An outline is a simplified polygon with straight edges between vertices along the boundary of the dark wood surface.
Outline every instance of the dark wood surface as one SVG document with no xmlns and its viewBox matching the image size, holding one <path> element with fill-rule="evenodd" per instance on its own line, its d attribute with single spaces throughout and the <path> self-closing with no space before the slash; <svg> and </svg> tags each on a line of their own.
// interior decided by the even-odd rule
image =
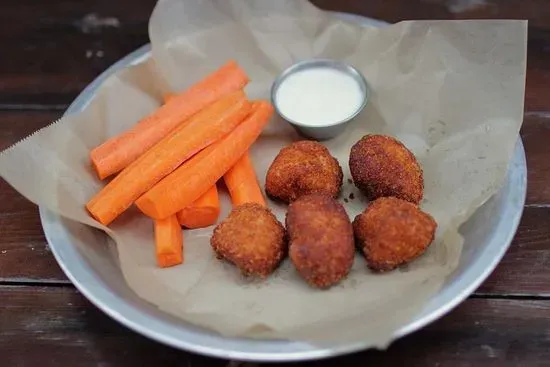
<svg viewBox="0 0 550 367">
<path fill-rule="evenodd" d="M 0 359 L 4 366 L 58 366 L 68 362 L 70 357 L 70 367 L 85 366 L 226 366 L 228 361 L 192 355 L 152 342 L 112 321 L 100 311 L 94 307 L 71 287 L 36 287 L 3 287 L 0 291 L 0 299 L 8 299 L 9 303 L 0 303 L 0 316 L 3 321 L 0 336 Z M 550 341 L 547 334 L 550 327 L 550 303 L 542 300 L 473 299 L 466 301 L 442 320 L 412 335 L 397 341 L 389 352 L 369 351 L 323 361 L 295 364 L 306 366 L 330 366 L 347 361 L 356 366 L 380 365 L 385 366 L 418 366 L 477 365 L 500 366 L 511 363 L 535 367 L 539 362 L 550 360 Z"/>
<path fill-rule="evenodd" d="M 313 0 L 320 8 L 356 13 L 392 22 L 408 19 L 445 19 L 498 18 L 529 19 L 528 68 L 524 124 L 521 133 L 527 155 L 529 184 L 526 206 L 520 227 L 510 249 L 496 270 L 474 295 L 445 317 L 422 330 L 396 342 L 386 352 L 370 351 L 320 362 L 303 363 L 299 365 L 333 365 L 348 361 L 356 365 L 379 364 L 383 365 L 432 366 L 510 365 L 533 366 L 550 365 L 550 92 L 550 2 L 543 0 L 395 0 L 373 1 L 351 0 Z M 221 366 L 238 363 L 178 351 L 149 340 L 117 324 L 92 305 L 72 287 L 49 252 L 40 224 L 37 209 L 0 179 L 0 366 L 57 366 L 66 363 L 72 366 L 180 365 Z M 155 0 L 128 1 L 87 0 L 77 1 L 0 0 L 0 43 L 4 51 L 0 60 L 0 150 L 8 146 L 59 117 L 67 106 L 88 83 L 112 63 L 148 41 L 147 25 Z"/>
</svg>

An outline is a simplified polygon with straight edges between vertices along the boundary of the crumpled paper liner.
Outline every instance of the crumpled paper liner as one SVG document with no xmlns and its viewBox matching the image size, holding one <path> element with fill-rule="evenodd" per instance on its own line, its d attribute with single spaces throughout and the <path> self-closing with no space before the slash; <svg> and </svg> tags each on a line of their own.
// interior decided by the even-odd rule
<svg viewBox="0 0 550 367">
<path fill-rule="evenodd" d="M 30 200 L 64 216 L 106 231 L 113 240 L 127 284 L 140 296 L 165 311 L 228 336 L 283 338 L 321 343 L 362 341 L 372 346 L 385 346 L 397 330 L 411 320 L 440 288 L 446 276 L 456 268 L 463 242 L 457 228 L 502 185 L 522 120 L 526 61 L 526 21 L 408 21 L 376 30 L 341 21 L 303 1 L 222 1 L 160 0 L 149 23 L 154 58 L 120 72 L 105 81 L 91 104 L 78 114 L 67 116 L 16 145 L 0 155 L 1 176 Z M 344 203 L 351 219 L 368 205 L 363 196 L 346 180 L 349 176 L 348 157 L 350 146 L 365 133 L 391 134 L 404 142 L 416 155 L 425 169 L 425 199 L 421 206 L 435 217 L 439 225 L 435 242 L 424 255 L 404 268 L 385 274 L 372 274 L 358 255 L 349 278 L 328 291 L 312 290 L 300 279 L 287 260 L 267 281 L 245 280 L 232 265 L 216 260 L 208 243 L 212 228 L 185 232 L 185 265 L 161 270 L 155 264 L 152 222 L 135 210 L 128 211 L 108 229 L 89 218 L 83 206 L 103 185 L 92 172 L 87 153 L 107 138 L 124 130 L 160 105 L 162 93 L 184 89 L 231 58 L 236 59 L 253 79 L 247 89 L 250 98 L 268 98 L 271 83 L 279 72 L 296 61 L 313 57 L 342 59 L 354 65 L 365 75 L 373 92 L 367 108 L 343 135 L 324 143 L 341 163 L 345 176 L 342 198 L 354 193 L 356 199 Z M 282 146 L 300 137 L 286 124 L 275 117 L 251 151 L 262 186 L 269 165 Z M 269 202 L 281 222 L 284 218 L 285 205 Z M 226 195 L 222 195 L 222 219 L 232 207 Z"/>
</svg>

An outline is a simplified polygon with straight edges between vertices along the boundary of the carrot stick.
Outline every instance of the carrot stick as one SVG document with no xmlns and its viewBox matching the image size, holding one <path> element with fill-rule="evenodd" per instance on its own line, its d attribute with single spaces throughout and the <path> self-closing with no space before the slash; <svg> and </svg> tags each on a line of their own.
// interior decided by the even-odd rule
<svg viewBox="0 0 550 367">
<path fill-rule="evenodd" d="M 181 227 L 175 215 L 162 219 L 154 221 L 156 252 L 157 263 L 160 267 L 165 268 L 183 263 L 183 236 Z"/>
<path fill-rule="evenodd" d="M 237 206 L 246 203 L 257 203 L 266 207 L 266 202 L 258 182 L 257 177 L 249 154 L 248 152 L 243 155 L 231 169 L 225 173 L 224 178 L 225 183 L 230 193 L 233 206 Z"/>
<path fill-rule="evenodd" d="M 137 160 L 125 169 L 110 182 L 94 197 L 88 202 L 87 207 L 92 216 L 102 224 L 107 225 L 125 210 L 141 195 L 170 173 L 186 160 L 202 149 L 220 139 L 232 131 L 248 115 L 252 108 L 252 103 L 247 101 L 243 90 L 231 94 L 214 103 L 191 118 L 189 122 L 160 141 Z"/>
<path fill-rule="evenodd" d="M 163 95 L 163 99 L 164 103 L 166 103 L 170 100 L 176 96 L 176 94 L 174 93 L 169 92 Z"/>
<path fill-rule="evenodd" d="M 212 187 L 190 205 L 177 212 L 177 217 L 180 224 L 187 228 L 194 229 L 207 227 L 216 223 L 220 213 L 220 205 L 217 187 L 216 187 L 215 183 Z"/>
<path fill-rule="evenodd" d="M 220 203 L 218 193 L 217 186 L 213 185 L 208 191 L 196 200 L 189 206 L 181 210 L 176 214 L 180 225 L 190 229 L 194 229 L 207 227 L 216 223 L 220 213 Z M 174 98 L 175 94 L 168 92 L 163 97 L 165 103 Z"/>
<path fill-rule="evenodd" d="M 253 112 L 234 130 L 228 135 L 219 141 L 206 148 L 162 180 L 137 200 L 136 204 L 141 211 L 152 218 L 165 218 L 188 206 L 202 195 L 224 175 L 252 145 L 268 122 L 273 112 L 273 107 L 269 102 L 263 101 L 253 102 Z"/>
<path fill-rule="evenodd" d="M 248 83 L 249 79 L 243 70 L 239 67 L 235 61 L 229 61 L 219 69 L 181 93 L 173 97 L 165 104 L 151 114 L 141 120 L 129 130 L 108 140 L 91 151 L 90 158 L 99 178 L 103 179 L 122 170 L 178 126 L 190 117 L 227 94 L 240 90 Z"/>
</svg>

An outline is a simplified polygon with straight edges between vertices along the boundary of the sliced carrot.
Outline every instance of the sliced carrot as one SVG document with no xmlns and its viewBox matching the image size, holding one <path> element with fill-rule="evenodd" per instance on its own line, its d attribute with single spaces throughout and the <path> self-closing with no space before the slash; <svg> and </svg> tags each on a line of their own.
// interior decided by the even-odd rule
<svg viewBox="0 0 550 367">
<path fill-rule="evenodd" d="M 220 213 L 220 204 L 217 187 L 214 184 L 209 190 L 192 203 L 192 204 L 177 212 L 177 217 L 180 224 L 187 228 L 194 229 L 207 227 L 216 223 Z"/>
<path fill-rule="evenodd" d="M 155 242 L 156 248 L 156 256 L 158 265 L 163 268 L 177 265 L 183 263 L 183 235 L 181 227 L 175 215 L 162 219 L 154 221 Z"/>
<path fill-rule="evenodd" d="M 141 211 L 152 218 L 165 218 L 188 206 L 202 195 L 224 175 L 252 145 L 268 122 L 273 112 L 273 107 L 269 102 L 263 101 L 253 102 L 253 112 L 227 136 L 202 151 L 162 180 L 137 200 L 136 204 Z"/>
<path fill-rule="evenodd" d="M 163 95 L 163 99 L 164 103 L 166 103 L 170 100 L 176 96 L 176 94 L 174 93 L 169 92 Z"/>
<path fill-rule="evenodd" d="M 252 108 L 252 103 L 247 100 L 243 90 L 231 94 L 214 103 L 191 118 L 189 122 L 160 141 L 137 160 L 125 169 L 110 182 L 94 197 L 87 203 L 87 208 L 94 218 L 103 224 L 107 225 L 130 206 L 137 198 L 178 167 L 183 162 L 198 152 L 231 132 L 248 115 Z"/>
<path fill-rule="evenodd" d="M 178 126 L 190 117 L 227 94 L 240 90 L 249 82 L 248 77 L 235 61 L 229 61 L 219 69 L 181 93 L 173 97 L 164 105 L 140 121 L 130 129 L 123 133 L 108 140 L 91 151 L 90 156 L 92 164 L 101 180 L 122 170 Z"/>
<path fill-rule="evenodd" d="M 259 184 L 257 178 L 249 153 L 247 151 L 224 176 L 224 180 L 230 194 L 233 206 L 237 206 L 246 203 L 257 203 L 266 207 L 266 202 Z"/>
<path fill-rule="evenodd" d="M 220 213 L 220 203 L 216 184 L 189 206 L 181 210 L 176 214 L 180 225 L 190 229 L 204 228 L 216 223 Z M 174 93 L 166 93 L 163 97 L 165 103 L 176 96 Z"/>
</svg>

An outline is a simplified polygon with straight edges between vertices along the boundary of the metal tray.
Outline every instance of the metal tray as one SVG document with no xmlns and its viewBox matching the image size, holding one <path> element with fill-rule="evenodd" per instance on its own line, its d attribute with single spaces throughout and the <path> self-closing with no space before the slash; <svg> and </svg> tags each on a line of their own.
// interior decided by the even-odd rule
<svg viewBox="0 0 550 367">
<path fill-rule="evenodd" d="M 302 342 L 252 340 L 241 338 L 225 338 L 215 333 L 192 325 L 167 314 L 137 296 L 126 284 L 117 264 L 116 258 L 97 236 L 86 237 L 81 235 L 90 229 L 84 225 L 65 219 L 41 207 L 40 215 L 46 238 L 58 263 L 72 283 L 95 305 L 116 320 L 133 330 L 159 342 L 178 348 L 208 355 L 238 360 L 277 361 L 304 360 L 328 357 L 361 350 L 366 347 L 363 343 L 347 344 L 336 344 L 329 347 L 318 347 Z M 483 282 L 496 266 L 510 245 L 520 220 L 526 195 L 526 162 L 522 141 L 518 139 L 505 183 L 500 192 L 488 201 L 461 229 L 465 242 L 459 266 L 448 278 L 443 287 L 414 319 L 396 332 L 396 337 L 404 336 L 422 327 L 444 315 L 467 297 Z M 112 73 L 125 67 L 136 64 L 150 57 L 150 46 L 146 45 L 117 62 L 90 84 L 69 107 L 66 113 L 80 112 L 93 98 L 100 84 Z M 387 23 L 348 14 L 337 14 L 342 18 L 365 25 L 380 27 Z M 73 233 L 79 233 L 78 239 Z"/>
</svg>

